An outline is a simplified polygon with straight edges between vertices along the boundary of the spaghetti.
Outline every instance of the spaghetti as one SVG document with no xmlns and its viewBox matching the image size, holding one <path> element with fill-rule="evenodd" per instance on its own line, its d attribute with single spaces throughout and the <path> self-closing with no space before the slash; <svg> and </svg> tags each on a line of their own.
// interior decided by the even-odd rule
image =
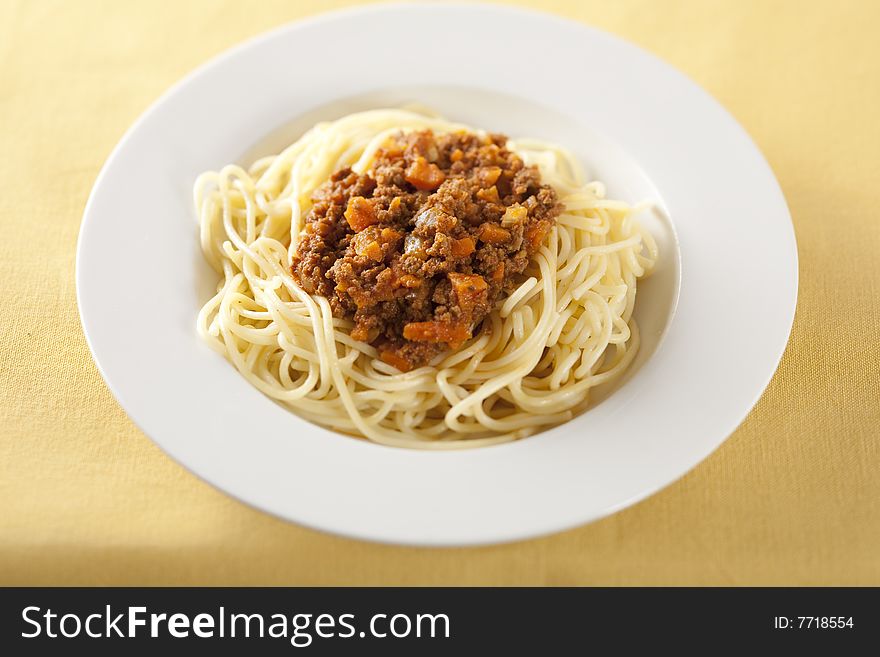
<svg viewBox="0 0 880 657">
<path fill-rule="evenodd" d="M 442 352 L 425 365 L 403 373 L 382 359 L 374 345 L 352 338 L 353 321 L 333 314 L 328 298 L 303 291 L 290 272 L 313 192 L 341 167 L 366 174 L 387 140 L 403 131 L 430 130 L 438 134 L 460 131 L 484 134 L 438 117 L 408 110 L 373 110 L 317 125 L 279 155 L 260 159 L 247 170 L 235 165 L 201 175 L 195 183 L 195 204 L 199 214 L 202 249 L 209 263 L 222 275 L 216 294 L 202 307 L 197 323 L 199 334 L 259 390 L 311 422 L 391 446 L 440 449 L 482 446 L 517 439 L 567 420 L 588 407 L 590 390 L 622 373 L 635 356 L 639 345 L 638 329 L 632 317 L 638 279 L 648 274 L 657 258 L 656 244 L 634 218 L 640 208 L 606 198 L 602 183 L 587 183 L 577 161 L 561 147 L 534 140 L 510 140 L 506 146 L 539 171 L 543 182 L 555 189 L 563 208 L 514 290 L 498 301 L 469 339 L 457 349 Z"/>
</svg>

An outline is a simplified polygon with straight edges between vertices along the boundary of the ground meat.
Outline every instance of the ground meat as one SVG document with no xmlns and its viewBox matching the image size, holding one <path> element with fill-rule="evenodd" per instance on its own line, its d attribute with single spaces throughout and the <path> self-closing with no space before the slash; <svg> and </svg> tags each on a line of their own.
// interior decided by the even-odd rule
<svg viewBox="0 0 880 657">
<path fill-rule="evenodd" d="M 355 321 L 352 337 L 375 344 L 385 361 L 403 371 L 428 363 L 436 355 L 469 339 L 503 292 L 516 287 L 522 273 L 552 227 L 561 209 L 554 189 L 541 183 L 540 174 L 505 147 L 507 139 L 500 135 L 481 136 L 463 132 L 441 135 L 425 131 L 397 135 L 380 150 L 370 170 L 361 176 L 342 168 L 317 190 L 293 259 L 292 275 L 308 293 L 326 296 L 335 315 Z"/>
</svg>

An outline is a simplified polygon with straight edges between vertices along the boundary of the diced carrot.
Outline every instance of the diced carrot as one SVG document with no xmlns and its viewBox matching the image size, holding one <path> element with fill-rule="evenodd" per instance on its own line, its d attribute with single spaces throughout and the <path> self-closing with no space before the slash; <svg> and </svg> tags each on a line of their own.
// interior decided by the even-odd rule
<svg viewBox="0 0 880 657">
<path fill-rule="evenodd" d="M 354 231 L 358 232 L 370 225 L 378 223 L 379 219 L 374 206 L 371 202 L 363 197 L 355 196 L 350 199 L 345 210 L 344 215 L 349 224 Z"/>
<path fill-rule="evenodd" d="M 487 284 L 484 278 L 477 274 L 467 274 L 452 272 L 447 274 L 454 290 L 458 293 L 461 291 L 482 291 L 487 289 Z"/>
<path fill-rule="evenodd" d="M 350 333 L 350 337 L 355 340 L 364 342 L 368 340 L 369 334 L 369 330 L 362 326 L 355 326 Z"/>
<path fill-rule="evenodd" d="M 405 180 L 420 190 L 433 190 L 439 187 L 445 179 L 445 175 L 436 164 L 428 162 L 425 158 L 420 156 L 408 167 L 405 173 Z"/>
<path fill-rule="evenodd" d="M 396 157 L 402 155 L 405 149 L 405 143 L 401 140 L 401 134 L 387 139 L 380 150 L 379 155 L 383 154 L 392 157 Z"/>
<path fill-rule="evenodd" d="M 499 203 L 500 199 L 497 187 L 493 186 L 487 189 L 482 189 L 477 192 L 476 195 L 479 199 L 489 202 L 495 203 Z"/>
<path fill-rule="evenodd" d="M 465 237 L 460 239 L 456 239 L 452 241 L 452 246 L 451 251 L 453 256 L 457 256 L 462 257 L 467 256 L 474 252 L 475 248 L 475 243 L 471 237 Z"/>
<path fill-rule="evenodd" d="M 503 280 L 505 268 L 504 262 L 498 264 L 491 274 L 491 279 L 493 283 L 500 284 Z"/>
<path fill-rule="evenodd" d="M 354 236 L 352 243 L 356 254 L 362 257 L 367 257 L 377 262 L 383 260 L 383 255 L 381 245 L 375 240 L 377 231 L 375 230 L 361 232 Z"/>
<path fill-rule="evenodd" d="M 423 322 L 412 322 L 405 325 L 403 331 L 403 335 L 405 339 L 418 342 L 441 343 L 460 344 L 471 337 L 470 331 L 466 325 L 456 323 L 436 321 L 427 321 Z"/>
<path fill-rule="evenodd" d="M 382 243 L 390 243 L 394 242 L 402 237 L 401 233 L 391 228 L 386 227 L 381 230 L 380 236 Z"/>
<path fill-rule="evenodd" d="M 450 159 L 452 162 L 456 162 L 462 159 L 464 154 L 461 149 L 456 148 L 450 155 Z"/>
<path fill-rule="evenodd" d="M 401 286 L 408 288 L 415 288 L 421 286 L 423 280 L 411 274 L 404 274 L 398 278 L 398 281 Z"/>
<path fill-rule="evenodd" d="M 508 242 L 511 236 L 509 231 L 496 224 L 486 222 L 481 225 L 480 230 L 479 239 L 485 243 L 494 244 Z"/>
<path fill-rule="evenodd" d="M 402 372 L 406 372 L 412 369 L 412 363 L 393 350 L 389 349 L 390 350 L 384 350 L 380 352 L 380 359 L 384 362 L 394 367 Z"/>
<path fill-rule="evenodd" d="M 502 172 L 502 168 L 495 166 L 485 168 L 480 171 L 479 178 L 481 183 L 485 188 L 493 185 L 496 183 Z"/>
<path fill-rule="evenodd" d="M 550 230 L 550 223 L 542 220 L 534 223 L 525 230 L 525 237 L 529 245 L 532 250 L 537 250 Z"/>
<path fill-rule="evenodd" d="M 361 255 L 363 255 L 377 262 L 383 259 L 381 246 L 375 241 L 369 243 Z"/>
<path fill-rule="evenodd" d="M 465 274 L 450 272 L 448 276 L 457 299 L 459 306 L 465 314 L 470 314 L 477 304 L 486 299 L 488 285 L 484 278 L 477 274 Z"/>
</svg>

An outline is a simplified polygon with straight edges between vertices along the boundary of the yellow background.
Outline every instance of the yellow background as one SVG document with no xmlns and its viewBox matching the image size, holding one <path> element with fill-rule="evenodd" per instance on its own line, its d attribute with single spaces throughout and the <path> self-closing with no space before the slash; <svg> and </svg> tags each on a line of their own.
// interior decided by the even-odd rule
<svg viewBox="0 0 880 657">
<path fill-rule="evenodd" d="M 637 43 L 682 70 L 721 101 L 753 136 L 775 171 L 793 213 L 800 253 L 800 298 L 791 341 L 775 378 L 746 422 L 716 453 L 677 483 L 638 505 L 594 524 L 543 539 L 480 549 L 416 549 L 375 545 L 333 537 L 282 522 L 238 503 L 187 473 L 137 430 L 112 398 L 90 358 L 78 321 L 74 283 L 75 246 L 82 210 L 100 167 L 124 131 L 155 98 L 194 67 L 230 46 L 279 24 L 346 3 L 280 0 L 57 1 L 0 0 L 0 487 L 0 583 L 5 584 L 656 584 L 880 584 L 880 264 L 880 120 L 880 2 L 653 1 L 547 0 L 526 3 L 599 27 Z"/>
</svg>

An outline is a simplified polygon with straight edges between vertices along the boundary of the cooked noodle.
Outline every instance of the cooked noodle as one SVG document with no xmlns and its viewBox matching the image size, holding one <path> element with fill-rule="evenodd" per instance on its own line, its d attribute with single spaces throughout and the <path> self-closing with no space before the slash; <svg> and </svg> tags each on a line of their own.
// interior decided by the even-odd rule
<svg viewBox="0 0 880 657">
<path fill-rule="evenodd" d="M 194 191 L 205 257 L 222 277 L 216 294 L 202 307 L 197 323 L 199 334 L 262 392 L 316 424 L 388 445 L 431 449 L 476 447 L 517 439 L 570 419 L 588 406 L 590 390 L 620 374 L 634 358 L 639 345 L 638 329 L 632 317 L 638 279 L 649 273 L 657 257 L 656 243 L 634 218 L 640 208 L 606 198 L 602 183 L 585 183 L 581 167 L 567 151 L 553 144 L 524 139 L 508 141 L 508 147 L 528 164 L 537 164 L 543 181 L 556 189 L 564 209 L 527 270 L 521 285 L 497 304 L 475 336 L 458 349 L 441 354 L 428 365 L 402 374 L 379 358 L 375 347 L 349 337 L 353 322 L 333 316 L 327 299 L 307 294 L 292 279 L 289 262 L 309 209 L 312 192 L 340 167 L 351 166 L 357 174 L 367 171 L 377 151 L 393 133 L 417 129 L 482 132 L 435 117 L 407 110 L 373 110 L 317 125 L 279 155 L 260 159 L 247 170 L 233 164 L 198 177 Z"/>
</svg>

